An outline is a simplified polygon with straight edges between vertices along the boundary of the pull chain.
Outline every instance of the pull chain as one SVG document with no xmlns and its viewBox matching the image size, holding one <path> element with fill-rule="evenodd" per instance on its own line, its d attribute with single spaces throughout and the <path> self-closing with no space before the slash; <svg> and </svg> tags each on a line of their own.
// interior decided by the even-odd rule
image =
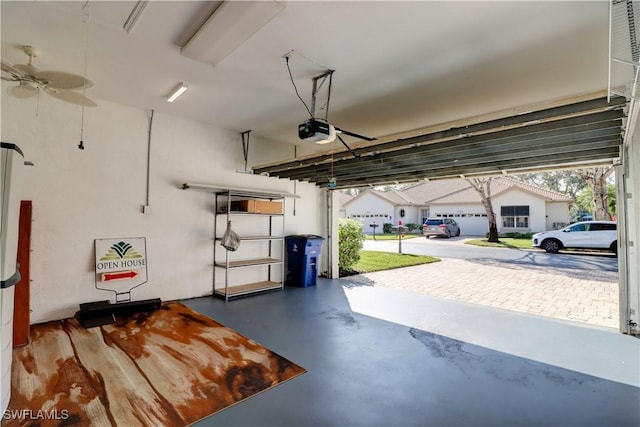
<svg viewBox="0 0 640 427">
<path fill-rule="evenodd" d="M 84 70 L 83 75 L 85 82 L 83 82 L 82 92 L 83 100 L 81 108 L 81 118 L 80 141 L 78 147 L 81 151 L 85 149 L 83 140 L 84 126 L 85 99 L 86 81 L 87 71 L 88 55 L 89 33 L 89 27 L 91 15 L 91 9 L 89 5 L 89 0 L 87 0 L 82 9 L 84 13 L 83 20 L 86 24 L 86 38 L 85 49 L 84 66 Z M 85 13 L 85 9 L 87 10 Z"/>
</svg>

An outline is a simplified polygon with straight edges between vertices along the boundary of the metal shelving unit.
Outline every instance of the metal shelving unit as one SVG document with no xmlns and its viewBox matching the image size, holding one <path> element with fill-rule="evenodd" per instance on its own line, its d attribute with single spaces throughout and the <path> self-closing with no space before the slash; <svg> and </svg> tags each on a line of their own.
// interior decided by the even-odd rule
<svg viewBox="0 0 640 427">
<path fill-rule="evenodd" d="M 258 293 L 284 289 L 284 253 L 285 249 L 284 236 L 284 216 L 285 200 L 282 195 L 257 192 L 228 190 L 215 193 L 213 293 L 227 301 L 232 298 Z M 243 207 L 238 208 L 238 202 L 248 205 L 256 200 L 281 203 L 280 213 L 262 212 L 249 208 L 242 211 Z M 221 245 L 223 235 L 230 220 L 232 228 L 240 237 L 240 244 L 237 251 L 229 251 Z"/>
</svg>

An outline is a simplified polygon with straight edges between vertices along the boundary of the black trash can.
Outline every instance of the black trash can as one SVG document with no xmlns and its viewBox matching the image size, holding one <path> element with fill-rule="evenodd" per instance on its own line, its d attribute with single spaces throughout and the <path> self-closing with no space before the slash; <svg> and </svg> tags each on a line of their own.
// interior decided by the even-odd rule
<svg viewBox="0 0 640 427">
<path fill-rule="evenodd" d="M 318 273 L 320 255 L 324 238 L 316 235 L 307 234 L 303 235 L 296 235 L 286 236 L 285 239 L 287 250 L 287 275 L 286 284 L 290 286 L 308 287 L 316 285 Z"/>
</svg>

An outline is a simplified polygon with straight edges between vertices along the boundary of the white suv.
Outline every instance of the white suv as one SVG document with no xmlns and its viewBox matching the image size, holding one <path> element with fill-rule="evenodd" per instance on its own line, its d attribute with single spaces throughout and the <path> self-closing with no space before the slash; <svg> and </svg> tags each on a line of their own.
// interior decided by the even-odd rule
<svg viewBox="0 0 640 427">
<path fill-rule="evenodd" d="M 541 248 L 550 253 L 557 253 L 559 250 L 567 248 L 578 248 L 607 250 L 617 253 L 617 232 L 616 223 L 612 221 L 584 221 L 575 223 L 560 230 L 548 231 L 535 234 L 532 238 L 532 245 Z"/>
</svg>

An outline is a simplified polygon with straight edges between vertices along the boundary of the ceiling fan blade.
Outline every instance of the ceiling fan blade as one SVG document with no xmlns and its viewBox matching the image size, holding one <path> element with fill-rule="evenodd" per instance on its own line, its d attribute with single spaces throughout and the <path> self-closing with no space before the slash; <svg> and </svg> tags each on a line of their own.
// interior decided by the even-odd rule
<svg viewBox="0 0 640 427">
<path fill-rule="evenodd" d="M 86 107 L 96 107 L 97 105 L 95 102 L 79 93 L 71 91 L 62 90 L 58 92 L 51 91 L 47 91 L 48 94 L 54 97 L 63 101 L 78 105 L 82 105 Z"/>
<path fill-rule="evenodd" d="M 32 77 L 36 75 L 39 71 L 37 68 L 31 65 L 27 64 L 14 64 L 13 67 L 18 70 L 19 73 L 23 76 L 30 76 Z"/>
<path fill-rule="evenodd" d="M 73 89 L 88 88 L 94 85 L 93 83 L 81 76 L 74 74 L 65 72 L 53 71 L 44 71 L 36 73 L 35 77 L 39 80 L 43 81 L 49 87 L 57 89 Z"/>
<path fill-rule="evenodd" d="M 35 96 L 38 91 L 37 87 L 25 84 L 20 84 L 19 86 L 15 86 L 10 89 L 10 94 L 17 98 L 23 99 Z"/>
<path fill-rule="evenodd" d="M 1 62 L 0 60 L 1 66 L 1 70 L 17 78 L 22 76 L 22 73 L 11 64 L 6 62 L 2 60 Z"/>
</svg>

